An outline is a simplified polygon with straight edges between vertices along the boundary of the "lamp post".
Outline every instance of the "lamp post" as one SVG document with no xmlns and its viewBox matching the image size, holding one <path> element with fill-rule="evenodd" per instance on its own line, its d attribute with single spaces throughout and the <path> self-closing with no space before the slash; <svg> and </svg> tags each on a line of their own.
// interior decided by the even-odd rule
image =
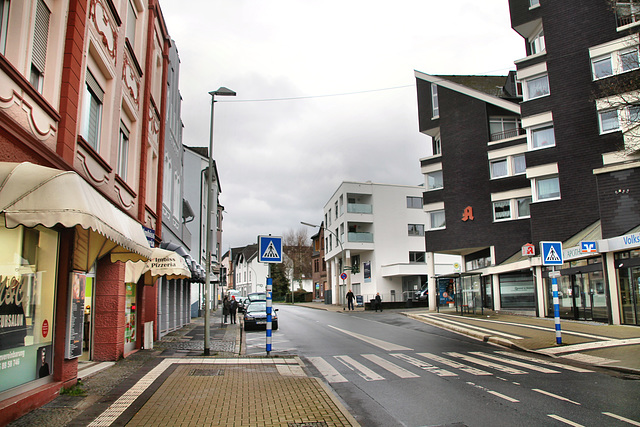
<svg viewBox="0 0 640 427">
<path fill-rule="evenodd" d="M 300 223 L 303 225 L 315 228 L 318 228 L 323 229 L 331 233 L 336 239 L 341 249 L 341 257 L 342 269 L 341 273 L 346 270 L 347 270 L 345 263 L 345 255 L 343 246 L 341 241 L 336 233 L 324 226 L 320 225 L 313 224 L 301 221 Z"/>
<path fill-rule="evenodd" d="M 210 356 L 210 308 L 209 293 L 211 282 L 210 278 L 211 274 L 211 245 L 212 241 L 211 222 L 213 199 L 213 133 L 214 111 L 215 96 L 235 96 L 237 93 L 225 87 L 221 87 L 216 91 L 208 92 L 211 96 L 210 136 L 209 141 L 209 147 L 207 185 L 207 195 L 206 248 L 205 295 L 205 320 L 204 343 L 204 356 Z M 217 219 L 217 204 L 216 202 L 215 211 Z M 216 246 L 216 262 L 217 260 L 217 244 Z"/>
</svg>

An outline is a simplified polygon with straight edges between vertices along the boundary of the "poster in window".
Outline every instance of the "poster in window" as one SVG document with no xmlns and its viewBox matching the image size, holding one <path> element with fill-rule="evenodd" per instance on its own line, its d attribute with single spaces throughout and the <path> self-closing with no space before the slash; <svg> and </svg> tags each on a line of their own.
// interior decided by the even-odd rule
<svg viewBox="0 0 640 427">
<path fill-rule="evenodd" d="M 69 298 L 67 322 L 67 335 L 65 357 L 71 359 L 79 357 L 82 353 L 82 349 L 84 326 L 84 304 L 86 277 L 84 272 L 74 271 L 70 273 L 69 294 Z"/>
<path fill-rule="evenodd" d="M 365 262 L 363 263 L 364 269 L 364 279 L 366 283 L 371 282 L 371 262 Z"/>
</svg>

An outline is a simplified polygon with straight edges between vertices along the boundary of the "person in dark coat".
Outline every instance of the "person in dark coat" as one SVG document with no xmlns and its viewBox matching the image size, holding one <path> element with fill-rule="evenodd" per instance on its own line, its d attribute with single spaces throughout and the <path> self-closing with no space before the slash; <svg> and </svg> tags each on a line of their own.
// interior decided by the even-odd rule
<svg viewBox="0 0 640 427">
<path fill-rule="evenodd" d="M 226 325 L 227 321 L 227 318 L 229 314 L 230 304 L 228 297 L 225 295 L 223 299 L 223 310 L 224 322 Z"/>
<path fill-rule="evenodd" d="M 236 324 L 236 314 L 238 306 L 238 302 L 236 301 L 235 296 L 232 296 L 230 302 L 229 300 L 229 305 L 230 323 Z"/>
<path fill-rule="evenodd" d="M 347 301 L 347 309 L 350 310 L 354 310 L 354 302 L 355 296 L 352 290 L 349 290 L 346 295 Z"/>
<path fill-rule="evenodd" d="M 375 311 L 377 312 L 379 308 L 380 310 L 381 312 L 382 310 L 382 305 L 381 298 L 379 293 L 377 293 L 375 299 Z"/>
</svg>

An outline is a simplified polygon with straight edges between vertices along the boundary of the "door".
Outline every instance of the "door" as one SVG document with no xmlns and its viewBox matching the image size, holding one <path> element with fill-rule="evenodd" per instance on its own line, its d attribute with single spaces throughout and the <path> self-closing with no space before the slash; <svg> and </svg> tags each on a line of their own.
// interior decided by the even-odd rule
<svg viewBox="0 0 640 427">
<path fill-rule="evenodd" d="M 632 267 L 630 268 L 622 268 L 618 270 L 618 279 L 620 287 L 620 301 L 622 312 L 622 323 L 636 325 L 640 325 L 640 267 Z"/>
</svg>

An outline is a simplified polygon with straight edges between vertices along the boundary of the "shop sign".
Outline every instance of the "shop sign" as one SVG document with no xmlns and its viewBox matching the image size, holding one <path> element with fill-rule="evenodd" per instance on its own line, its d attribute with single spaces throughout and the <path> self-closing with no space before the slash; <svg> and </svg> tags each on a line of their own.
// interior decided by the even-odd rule
<svg viewBox="0 0 640 427">
<path fill-rule="evenodd" d="M 535 256 L 535 247 L 533 244 L 527 243 L 521 247 L 521 255 L 524 256 Z"/>
<path fill-rule="evenodd" d="M 640 232 L 636 233 L 630 234 L 627 235 L 598 241 L 597 246 L 600 253 L 605 252 L 623 250 L 631 249 L 635 248 L 640 247 Z"/>
</svg>

